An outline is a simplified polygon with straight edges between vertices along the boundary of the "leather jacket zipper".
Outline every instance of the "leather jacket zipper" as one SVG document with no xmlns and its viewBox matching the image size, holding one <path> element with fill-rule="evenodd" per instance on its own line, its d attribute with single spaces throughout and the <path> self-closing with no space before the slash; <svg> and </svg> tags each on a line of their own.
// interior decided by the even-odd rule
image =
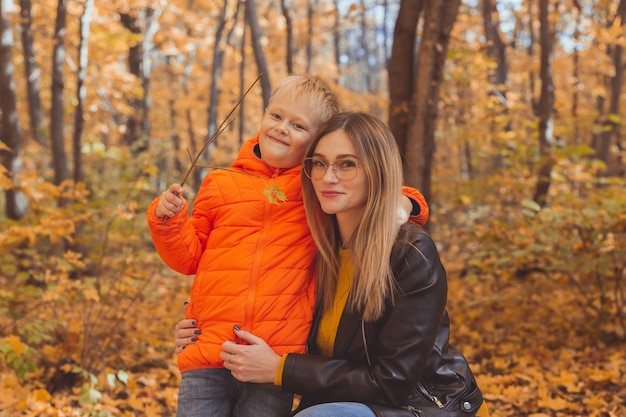
<svg viewBox="0 0 626 417">
<path fill-rule="evenodd" d="M 445 407 L 444 406 L 438 398 L 430 393 L 425 387 L 420 380 L 419 382 L 418 380 L 418 387 L 422 393 L 434 403 L 436 404 L 438 408 L 442 409 Z"/>
<path fill-rule="evenodd" d="M 424 415 L 422 411 L 410 405 L 406 406 L 405 407 L 405 408 L 417 417 L 424 417 Z"/>
<path fill-rule="evenodd" d="M 422 383 L 421 381 L 418 381 L 418 387 L 423 394 L 435 404 L 438 408 L 443 409 L 444 407 L 443 403 L 435 396 L 430 393 Z M 368 365 L 371 367 L 371 363 L 368 350 L 367 341 L 365 335 L 365 330 L 364 319 L 361 322 L 361 331 L 364 347 L 365 352 Z M 413 413 L 417 417 L 423 417 L 423 414 L 421 410 L 417 409 L 410 405 L 404 407 L 409 411 Z"/>
</svg>

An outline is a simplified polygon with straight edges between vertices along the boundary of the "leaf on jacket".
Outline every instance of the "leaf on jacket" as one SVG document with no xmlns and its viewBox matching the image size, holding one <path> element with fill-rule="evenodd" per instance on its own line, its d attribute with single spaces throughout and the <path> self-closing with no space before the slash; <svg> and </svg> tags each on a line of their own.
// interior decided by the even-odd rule
<svg viewBox="0 0 626 417">
<path fill-rule="evenodd" d="M 272 184 L 265 187 L 263 193 L 271 204 L 279 204 L 279 202 L 286 202 L 287 199 L 284 193 L 280 190 L 280 186 L 276 184 Z"/>
</svg>

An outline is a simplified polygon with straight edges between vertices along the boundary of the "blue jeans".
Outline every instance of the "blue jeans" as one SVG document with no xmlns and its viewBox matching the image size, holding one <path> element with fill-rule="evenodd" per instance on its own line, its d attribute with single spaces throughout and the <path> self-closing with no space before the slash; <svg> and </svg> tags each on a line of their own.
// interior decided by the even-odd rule
<svg viewBox="0 0 626 417">
<path fill-rule="evenodd" d="M 294 417 L 375 417 L 374 413 L 367 405 L 353 402 L 337 402 L 333 403 L 327 403 L 315 405 L 307 408 L 297 413 Z"/>
<path fill-rule="evenodd" d="M 293 401 L 293 395 L 283 391 L 281 387 L 270 384 L 245 383 L 237 380 L 232 376 L 229 370 L 222 368 L 213 368 L 187 372 L 183 373 L 179 391 L 177 417 L 253 417 L 257 416 L 278 417 L 290 417 Z"/>
</svg>

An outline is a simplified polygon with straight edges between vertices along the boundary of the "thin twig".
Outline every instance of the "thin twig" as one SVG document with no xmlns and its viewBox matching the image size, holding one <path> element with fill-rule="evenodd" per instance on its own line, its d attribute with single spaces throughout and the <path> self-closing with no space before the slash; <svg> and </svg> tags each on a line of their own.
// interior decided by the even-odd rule
<svg viewBox="0 0 626 417">
<path fill-rule="evenodd" d="M 249 92 L 253 87 L 259 80 L 262 74 L 259 75 L 242 96 L 235 105 L 217 129 L 216 131 L 204 144 L 193 160 L 191 165 L 183 179 L 180 185 L 183 186 L 191 173 L 196 166 L 198 161 L 208 146 L 213 143 L 232 121 L 233 120 L 228 120 Z"/>
<path fill-rule="evenodd" d="M 203 145 L 194 158 L 192 158 L 188 149 L 191 161 L 191 164 L 180 184 L 182 188 L 195 167 L 199 166 L 198 161 L 208 146 L 215 141 L 224 130 L 231 124 L 233 120 L 229 120 L 232 115 L 243 100 L 262 76 L 262 72 L 249 87 L 237 102 L 216 130 L 216 131 Z M 169 217 L 166 214 L 163 218 L 163 224 L 167 221 Z"/>
</svg>

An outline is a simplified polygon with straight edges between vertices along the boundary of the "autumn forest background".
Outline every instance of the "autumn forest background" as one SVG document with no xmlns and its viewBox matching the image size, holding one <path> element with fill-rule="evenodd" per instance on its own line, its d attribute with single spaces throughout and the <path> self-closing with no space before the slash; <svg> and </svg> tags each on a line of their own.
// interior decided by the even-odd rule
<svg viewBox="0 0 626 417">
<path fill-rule="evenodd" d="M 468 357 L 494 417 L 626 416 L 626 205 L 624 152 L 624 61 L 626 0 L 244 0 L 108 0 L 0 0 L 0 328 L 0 416 L 174 416 L 179 378 L 172 336 L 193 278 L 172 273 L 155 254 L 145 223 L 145 207 L 171 183 L 185 180 L 186 198 L 191 202 L 204 173 L 232 162 L 242 141 L 255 134 L 273 82 L 290 73 L 317 73 L 332 82 L 347 109 L 371 111 L 389 123 L 405 156 L 405 182 L 423 191 L 432 209 L 428 229 L 438 243 L 449 277 L 449 309 L 452 319 L 452 340 Z M 189 160 L 199 155 L 197 167 Z"/>
</svg>

